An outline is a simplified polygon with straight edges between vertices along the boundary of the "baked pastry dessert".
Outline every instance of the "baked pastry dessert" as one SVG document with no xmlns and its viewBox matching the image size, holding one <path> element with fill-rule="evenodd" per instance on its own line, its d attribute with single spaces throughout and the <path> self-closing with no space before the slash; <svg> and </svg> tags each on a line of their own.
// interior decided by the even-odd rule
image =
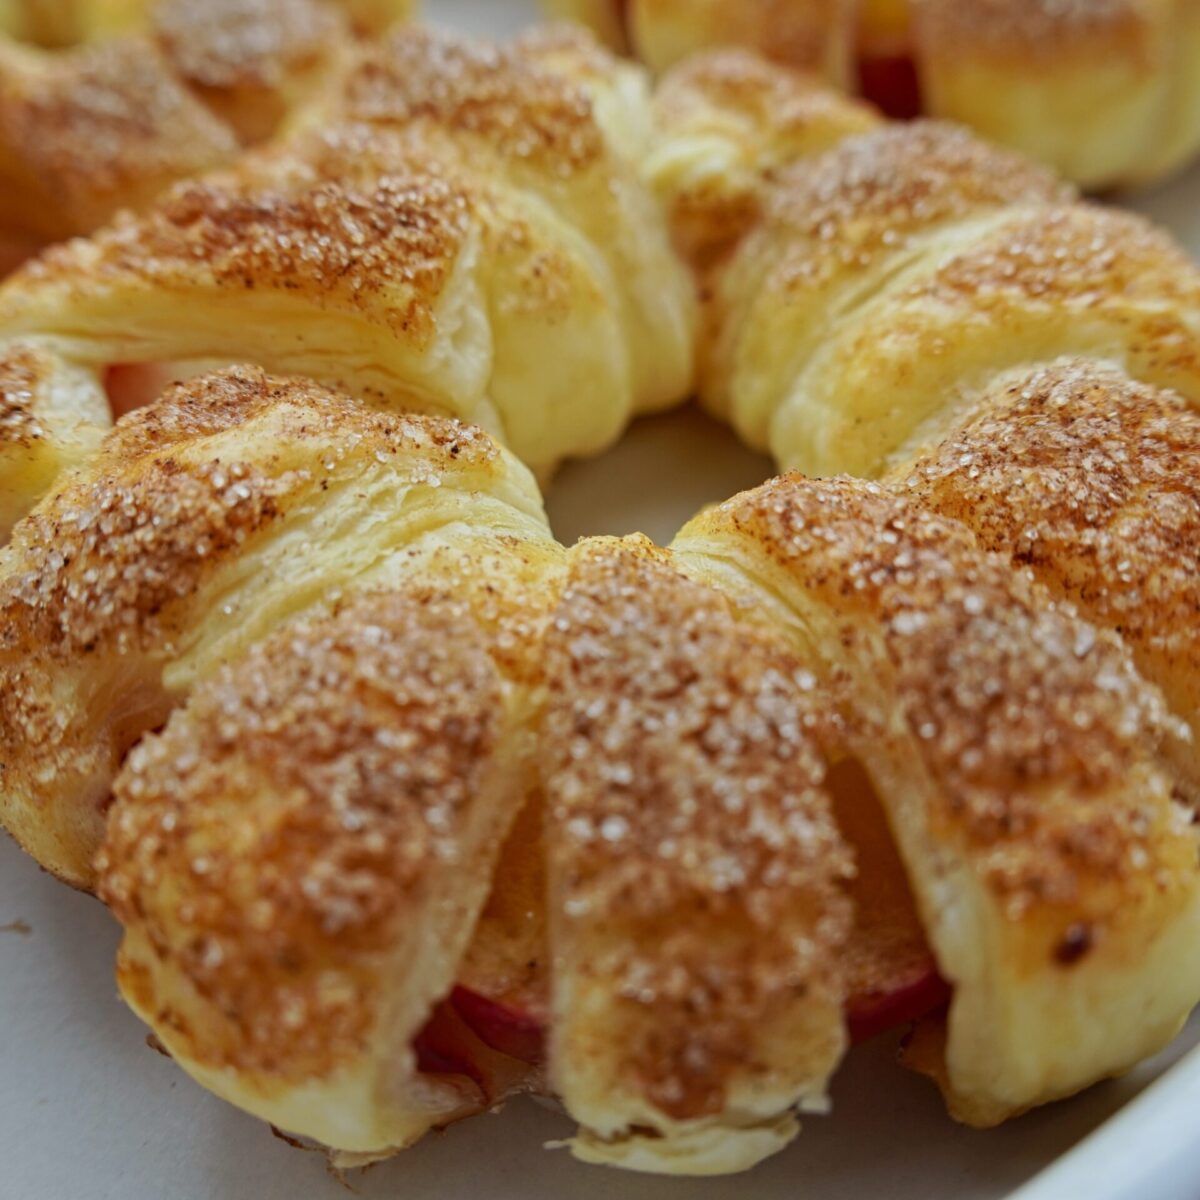
<svg viewBox="0 0 1200 1200">
<path fill-rule="evenodd" d="M 318 0 L 214 0 L 200 5 L 183 0 L 128 0 L 112 3 L 12 0 L 0 10 L 0 232 L 12 243 L 30 246 L 93 230 L 123 208 L 143 208 L 169 184 L 233 160 L 241 146 L 267 137 L 342 65 L 352 48 L 349 15 L 374 31 L 408 12 L 407 0 L 339 4 Z"/>
<path fill-rule="evenodd" d="M 637 118 L 639 76 L 572 37 L 540 33 L 498 52 L 409 32 L 366 54 L 309 127 L 240 167 L 35 263 L 0 293 L 18 401 L 34 392 L 50 413 L 104 409 L 106 363 L 252 356 L 358 389 L 362 398 L 250 366 L 199 373 L 80 446 L 29 437 L 2 466 L 27 505 L 64 460 L 71 462 L 0 552 L 0 820 L 45 866 L 106 900 L 126 930 L 118 970 L 122 992 L 184 1069 L 222 1096 L 352 1163 L 371 1161 L 522 1089 L 556 1096 L 578 1123 L 577 1156 L 641 1170 L 701 1174 L 746 1168 L 792 1140 L 798 1111 L 818 1109 L 849 1038 L 916 1019 L 908 1061 L 935 1077 L 957 1117 L 984 1126 L 1128 1068 L 1169 1041 L 1200 997 L 1200 866 L 1194 821 L 1197 528 L 1194 266 L 1163 237 L 1130 218 L 1081 205 L 1047 173 L 944 126 L 879 127 L 869 111 L 742 52 L 700 58 L 662 85 L 652 122 Z M 526 348 L 553 343 L 573 363 L 576 333 L 605 305 L 620 382 L 659 403 L 663 345 L 687 378 L 692 327 L 684 273 L 642 175 L 650 180 L 701 285 L 701 387 L 707 404 L 795 470 L 697 516 L 664 551 L 639 538 L 555 542 L 529 469 L 484 431 L 406 405 L 472 414 L 475 395 L 495 399 L 506 441 L 535 463 L 554 396 Z M 565 246 L 606 285 L 554 292 L 555 309 L 508 313 L 515 280 L 539 280 Z M 474 393 L 453 379 L 465 347 L 504 343 Z M 627 349 L 638 319 L 680 334 Z M 532 231 L 563 239 L 522 274 Z M 313 271 L 288 272 L 280 239 Z M 275 339 L 250 325 L 277 313 Z"/>
<path fill-rule="evenodd" d="M 501 51 L 421 30 L 405 29 L 361 51 L 355 65 L 292 137 L 250 154 L 227 172 L 182 185 L 141 216 L 125 215 L 92 239 L 58 246 L 14 276 L 0 292 L 0 325 L 6 344 L 65 363 L 71 379 L 98 396 L 117 366 L 183 362 L 248 360 L 345 388 L 383 407 L 439 411 L 484 424 L 538 471 L 610 444 L 633 415 L 678 402 L 691 388 L 695 305 L 692 280 L 671 249 L 666 221 L 639 173 L 648 138 L 648 96 L 641 72 L 606 55 L 574 32 L 535 32 Z M 59 373 L 34 388 L 9 384 L 15 408 L 41 424 L 38 444 L 4 448 L 10 457 L 70 458 L 85 433 L 76 425 L 69 445 L 49 419 Z M 0 489 L 0 535 L 36 497 L 43 474 L 7 472 Z"/>
<path fill-rule="evenodd" d="M 1025 150 L 1087 188 L 1140 185 L 1163 177 L 1192 159 L 1200 142 L 1200 80 L 1196 68 L 1200 45 L 1200 9 L 1190 0 L 1162 0 L 1152 4 L 1110 2 L 1060 5 L 1044 0 L 977 0 L 969 5 L 948 0 L 921 0 L 913 6 L 914 55 L 929 112 L 968 122 L 985 135 Z"/>
<path fill-rule="evenodd" d="M 1196 66 L 1200 48 L 1200 12 L 1191 0 L 1096 0 L 1067 4 L 1046 0 L 866 0 L 856 18 L 853 5 L 803 0 L 612 0 L 601 17 L 599 4 L 556 1 L 551 8 L 606 29 L 619 24 L 632 48 L 658 71 L 701 48 L 728 45 L 748 46 L 790 65 L 818 70 L 840 85 L 845 81 L 856 35 L 859 55 L 859 84 L 868 96 L 895 115 L 925 114 L 960 121 L 1051 166 L 1081 186 L 1096 189 L 1143 184 L 1167 175 L 1194 157 L 1200 142 L 1200 84 Z"/>
<path fill-rule="evenodd" d="M 1013 538 L 1067 512 L 1049 493 L 1077 494 L 1073 552 L 1050 534 L 1059 589 L 1122 632 L 1145 621 L 1155 628 L 1133 639 L 1158 648 L 1141 666 L 1170 693 L 1172 673 L 1190 656 L 1177 649 L 1189 635 L 1190 583 L 1140 556 L 1151 543 L 1191 547 L 1188 504 L 1176 510 L 1166 478 L 1187 478 L 1196 470 L 1190 406 L 1200 402 L 1195 333 L 1200 317 L 1200 270 L 1172 240 L 1132 215 L 1077 202 L 1051 175 L 960 130 L 935 123 L 892 124 L 846 137 L 832 149 L 779 170 L 769 134 L 746 134 L 791 87 L 795 105 L 812 107 L 810 82 L 740 52 L 719 52 L 684 66 L 660 89 L 660 127 L 673 150 L 650 163 L 670 209 L 687 214 L 686 244 L 697 245 L 695 230 L 726 229 L 731 206 L 744 215 L 729 239 L 710 237 L 701 250 L 704 306 L 699 373 L 701 398 L 753 445 L 768 450 L 781 465 L 819 476 L 844 471 L 871 478 L 906 474 L 912 461 L 985 411 L 995 395 L 1035 387 L 1058 397 L 1029 436 L 1048 442 L 1046 453 L 1076 455 L 1018 468 L 1014 459 L 1006 493 L 1013 519 Z M 1089 416 L 1054 433 L 1054 420 L 1068 422 L 1067 396 L 1088 389 L 1125 414 L 1104 427 Z M 1104 512 L 1128 533 L 1145 504 L 1147 527 L 1115 557 L 1094 560 Z M 987 507 L 979 497 L 953 507 L 954 515 L 983 527 Z M 1093 493 L 1102 450 L 1112 456 L 1111 494 Z M 991 540 L 1023 561 L 1042 561 L 1028 543 L 1003 545 L 991 519 Z M 993 458 L 976 442 L 961 448 L 975 471 Z M 1176 713 L 1195 730 L 1196 704 L 1181 697 Z M 846 124 L 844 115 L 821 118 L 818 129 Z M 1104 563 L 1119 569 L 1124 583 L 1103 577 Z M 1131 408 L 1126 388 L 1148 384 Z M 1189 794 L 1195 796 L 1195 767 L 1187 768 Z M 1180 742 L 1180 763 L 1194 752 Z"/>
<path fill-rule="evenodd" d="M 215 378 L 122 422 L 86 466 L 72 474 L 4 549 L 13 589 L 5 625 L 7 737 L 19 735 L 25 764 L 5 763 L 5 825 L 46 867 L 78 886 L 95 882 L 91 864 L 114 771 L 133 741 L 163 720 L 175 697 L 328 590 L 346 591 L 357 578 L 368 587 L 372 564 L 410 517 L 420 529 L 456 524 L 456 508 L 483 489 L 472 471 L 504 472 L 512 483 L 490 480 L 488 489 L 511 500 L 512 520 L 487 521 L 489 536 L 501 537 L 530 522 L 542 527 L 540 500 L 526 472 L 510 457 L 500 457 L 481 434 L 446 432 L 439 423 L 390 423 L 348 399 L 335 404 L 317 386 L 277 388 L 253 372 Z M 387 505 L 371 488 L 368 469 L 392 454 L 411 464 L 407 473 L 388 472 L 394 510 L 386 523 L 369 517 Z M 448 472 L 434 473 L 425 442 L 444 437 Z M 53 680 L 53 702 L 37 684 L 38 678 Z M 346 556 L 328 559 L 332 537 Z M 355 537 L 333 538 L 342 521 Z M 338 497 L 351 507 L 335 516 Z M 256 545 L 267 559 L 253 563 Z"/>
<path fill-rule="evenodd" d="M 1155 748 L 1171 721 L 1117 639 L 1086 624 L 954 522 L 872 484 L 784 477 L 697 518 L 667 553 L 638 540 L 591 539 L 566 552 L 549 536 L 530 475 L 482 433 L 437 418 L 382 415 L 315 387 L 244 369 L 183 384 L 118 425 L 92 463 L 25 519 L 3 557 L 5 824 L 50 866 L 99 845 L 100 892 L 127 928 L 119 972 L 123 992 L 176 1059 L 220 1095 L 355 1162 L 382 1155 L 515 1089 L 550 1089 L 580 1122 L 579 1156 L 642 1169 L 698 1173 L 743 1168 L 791 1140 L 796 1106 L 817 1106 L 845 1044 L 850 855 L 834 807 L 864 803 L 847 784 L 847 754 L 876 780 L 942 971 L 954 988 L 943 1081 L 958 1115 L 984 1124 L 1128 1066 L 1169 1038 L 1200 992 L 1196 837 Z M 529 900 L 529 875 L 546 880 L 536 911 L 514 938 L 502 918 L 507 891 Z M 500 845 L 524 807 L 522 836 Z"/>
</svg>

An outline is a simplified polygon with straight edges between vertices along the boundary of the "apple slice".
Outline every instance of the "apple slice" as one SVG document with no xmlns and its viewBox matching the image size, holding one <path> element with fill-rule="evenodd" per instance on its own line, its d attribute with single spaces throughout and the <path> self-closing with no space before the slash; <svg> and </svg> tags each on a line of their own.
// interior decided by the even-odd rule
<svg viewBox="0 0 1200 1200">
<path fill-rule="evenodd" d="M 890 117 L 906 119 L 919 115 L 922 110 L 920 83 L 913 53 L 912 15 L 909 0 L 863 0 L 859 14 L 858 77 L 860 94 L 880 108 Z"/>
<path fill-rule="evenodd" d="M 484 1043 L 505 1055 L 536 1066 L 543 1060 L 549 1001 L 545 915 L 545 872 L 540 799 L 531 800 L 518 816 L 500 854 L 495 877 L 497 882 L 482 914 L 471 945 L 465 957 L 451 1004 Z"/>
<path fill-rule="evenodd" d="M 436 1007 L 429 1020 L 413 1043 L 418 1069 L 423 1074 L 461 1076 L 473 1082 L 479 1090 L 481 1102 L 486 1101 L 488 1090 L 487 1076 L 475 1053 L 474 1039 L 469 1036 L 469 1031 L 457 1017 L 453 1007 L 444 1001 Z"/>
<path fill-rule="evenodd" d="M 912 119 L 923 113 L 923 103 L 919 79 L 915 63 L 908 53 L 863 56 L 858 62 L 859 89 L 862 96 L 893 119 Z"/>
<path fill-rule="evenodd" d="M 472 1081 L 479 1088 L 483 1108 L 527 1082 L 532 1070 L 543 1062 L 548 1008 L 548 982 L 545 976 L 544 866 L 541 839 L 541 807 L 535 799 L 519 814 L 501 852 L 496 871 L 496 881 L 460 970 L 458 985 L 437 1008 L 415 1043 L 420 1071 L 436 1074 L 456 1074 Z"/>
<path fill-rule="evenodd" d="M 482 1109 L 524 1085 L 544 1061 L 549 1002 L 540 803 L 533 801 L 521 812 L 500 854 L 495 887 L 482 915 L 453 992 L 436 1010 L 415 1044 L 421 1071 L 460 1075 L 476 1084 Z M 850 1037 L 856 1043 L 937 1012 L 949 1000 L 950 988 L 940 975 L 923 933 L 908 882 L 879 801 L 863 769 L 853 760 L 842 760 L 830 770 L 829 783 L 839 827 L 856 852 L 859 872 L 850 889 L 856 908 L 855 927 L 844 953 L 848 994 L 846 1010 Z"/>
<path fill-rule="evenodd" d="M 545 1022 L 543 1018 L 511 1006 L 497 1002 L 462 986 L 457 986 L 451 995 L 450 1004 L 462 1019 L 487 1046 L 507 1056 L 532 1066 L 539 1066 L 545 1058 Z"/>
<path fill-rule="evenodd" d="M 147 406 L 159 397 L 168 385 L 178 377 L 170 371 L 168 365 L 153 363 L 117 363 L 109 366 L 104 373 L 104 384 L 114 419 L 118 419 L 133 410 Z"/>
<path fill-rule="evenodd" d="M 104 373 L 104 384 L 114 421 L 134 410 L 147 406 L 159 398 L 168 386 L 228 366 L 227 362 L 215 360 L 180 360 L 164 362 L 130 362 L 109 364 Z"/>
<path fill-rule="evenodd" d="M 854 930 L 844 953 L 848 996 L 847 1017 L 851 1040 L 858 1043 L 938 1009 L 948 1001 L 951 989 L 939 975 L 920 922 L 904 868 L 889 831 L 884 811 L 864 770 L 855 760 L 842 760 L 831 769 L 828 781 L 839 827 L 855 850 L 858 872 L 850 890 L 856 909 Z"/>
<path fill-rule="evenodd" d="M 413 1044 L 418 1070 L 424 1074 L 457 1077 L 470 1086 L 461 1088 L 467 1095 L 466 1101 L 451 1119 L 456 1120 L 490 1108 L 503 1099 L 525 1089 L 532 1075 L 528 1065 L 496 1051 L 482 1041 L 471 1027 L 459 1014 L 454 1004 L 448 1000 L 439 1004 Z M 473 1089 L 475 1098 L 469 1097 Z"/>
</svg>

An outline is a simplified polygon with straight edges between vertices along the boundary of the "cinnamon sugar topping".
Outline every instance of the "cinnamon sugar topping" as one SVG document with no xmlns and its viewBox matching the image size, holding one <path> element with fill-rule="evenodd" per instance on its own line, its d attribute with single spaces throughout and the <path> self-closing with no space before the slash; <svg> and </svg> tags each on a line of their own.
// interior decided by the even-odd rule
<svg viewBox="0 0 1200 1200">
<path fill-rule="evenodd" d="M 1085 360 L 1069 360 L 1001 381 L 981 399 L 973 417 L 920 462 L 909 476 L 905 488 L 921 501 L 968 524 L 986 545 L 1030 566 L 1057 591 L 1077 601 L 1102 624 L 1118 629 L 1132 646 L 1200 666 L 1200 501 L 1194 483 L 1200 475 L 1200 417 L 1180 396 L 1133 382 L 1117 368 Z"/>
<path fill-rule="evenodd" d="M 157 0 L 153 12 L 155 33 L 178 70 L 192 83 L 212 88 L 275 87 L 283 83 L 289 69 L 318 60 L 328 52 L 328 46 L 344 32 L 334 7 L 312 0 L 207 0 L 200 6 L 193 0 Z"/>
<path fill-rule="evenodd" d="M 206 1062 L 305 1077 L 323 1074 L 357 1048 L 371 1025 L 383 981 L 373 979 L 428 871 L 454 861 L 464 810 L 482 785 L 498 734 L 502 698 L 485 643 L 462 604 L 390 594 L 366 597 L 333 616 L 295 624 L 254 649 L 245 660 L 199 690 L 159 736 L 146 739 L 132 754 L 117 787 L 107 846 L 101 857 L 102 896 L 125 922 L 136 923 L 175 967 L 236 1027 L 223 1042 L 217 1025 L 198 1032 L 194 1052 Z"/>
<path fill-rule="evenodd" d="M 825 771 L 811 739 L 820 714 L 810 695 L 813 677 L 764 631 L 737 622 L 720 595 L 686 579 L 646 542 L 633 540 L 580 551 L 547 636 L 546 667 L 550 698 L 544 727 L 550 863 L 560 882 L 556 900 L 568 925 L 607 931 L 594 945 L 593 972 L 611 973 L 632 1021 L 654 1014 L 625 1055 L 653 1103 L 673 1117 L 691 1117 L 720 1109 L 724 1074 L 743 1061 L 757 1025 L 830 968 L 829 955 L 848 933 L 848 904 L 836 886 L 851 869 L 821 786 Z"/>
<path fill-rule="evenodd" d="M 984 873 L 1009 898 L 1011 912 L 1032 898 L 1070 898 L 1084 875 L 1101 878 L 1135 869 L 1143 861 L 1161 809 L 1162 787 L 1147 784 L 1145 797 L 1121 785 L 1135 768 L 1144 767 L 1155 740 L 1170 724 L 1159 694 L 1140 679 L 1118 639 L 1079 620 L 1000 556 L 983 553 L 966 529 L 872 485 L 849 480 L 814 482 L 789 475 L 726 503 L 719 511 L 798 579 L 818 603 L 834 609 L 844 649 L 852 654 L 883 654 L 908 728 L 938 781 L 946 825 L 960 829 L 981 854 Z"/>
<path fill-rule="evenodd" d="M 45 371 L 45 364 L 31 347 L 23 344 L 8 347 L 0 361 L 0 447 L 29 444 L 43 437 L 44 433 L 35 412 L 35 394 Z"/>
</svg>

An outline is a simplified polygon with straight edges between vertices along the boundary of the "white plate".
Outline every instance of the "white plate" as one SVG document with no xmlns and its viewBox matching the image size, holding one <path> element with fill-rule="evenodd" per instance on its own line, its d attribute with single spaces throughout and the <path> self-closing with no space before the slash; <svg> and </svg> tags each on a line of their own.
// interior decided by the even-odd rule
<svg viewBox="0 0 1200 1200">
<path fill-rule="evenodd" d="M 796 1145 L 749 1176 L 708 1182 L 658 1180 L 583 1167 L 541 1145 L 569 1131 L 564 1119 L 527 1101 L 430 1138 L 411 1152 L 350 1180 L 361 1197 L 532 1200 L 570 1195 L 573 1200 L 777 1200 L 787 1197 L 990 1200 L 1007 1195 L 1054 1164 L 1021 1195 L 1021 1200 L 1086 1197 L 1090 1200 L 1190 1200 L 1200 1193 L 1200 1057 L 1185 1062 L 1165 1080 L 1156 1079 L 1200 1038 L 1199 1017 L 1164 1055 L 1127 1077 L 984 1134 L 949 1122 L 932 1086 L 894 1067 L 888 1039 L 855 1050 L 836 1077 L 833 1116 L 809 1119 Z M 321 1157 L 292 1150 L 257 1122 L 209 1096 L 145 1044 L 145 1030 L 118 1001 L 111 975 L 117 928 L 99 904 L 56 883 L 0 838 L 0 927 L 17 921 L 23 931 L 0 931 L 0 1198 L 18 1200 L 344 1200 L 349 1192 L 325 1171 Z M 564 470 L 549 498 L 559 535 L 642 530 L 663 541 L 699 506 L 757 482 L 769 473 L 769 463 L 739 448 L 723 429 L 687 411 L 643 423 L 611 455 Z M 433 19 L 491 32 L 515 29 L 532 14 L 532 4 L 513 0 L 427 0 Z M 1200 171 L 1134 204 L 1167 224 L 1200 253 Z"/>
</svg>

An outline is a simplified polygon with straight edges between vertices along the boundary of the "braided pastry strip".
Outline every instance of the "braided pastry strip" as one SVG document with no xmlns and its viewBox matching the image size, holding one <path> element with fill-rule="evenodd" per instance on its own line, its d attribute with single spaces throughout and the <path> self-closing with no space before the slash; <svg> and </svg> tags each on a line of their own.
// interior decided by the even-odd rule
<svg viewBox="0 0 1200 1200">
<path fill-rule="evenodd" d="M 324 0 L 132 0 L 46 4 L 35 0 L 14 0 L 0 11 L 0 230 L 10 241 L 35 244 L 93 231 L 123 208 L 144 209 L 168 184 L 234 160 L 241 146 L 264 139 L 345 68 L 354 50 L 347 10 L 361 30 L 377 30 L 408 12 L 407 0 L 382 0 L 374 5 L 332 4 Z"/>
<path fill-rule="evenodd" d="M 108 436 L 98 457 L 65 481 L 46 504 L 22 524 L 4 554 L 8 587 L 4 602 L 4 738 L 20 756 L 6 761 L 3 802 L 6 826 L 45 867 L 80 887 L 94 883 L 92 863 L 115 768 L 142 732 L 159 724 L 181 694 L 333 587 L 364 586 L 387 565 L 390 548 L 409 539 L 406 522 L 421 532 L 460 522 L 463 506 L 475 508 L 494 537 L 545 533 L 540 500 L 524 468 L 497 453 L 481 434 L 431 422 L 388 421 L 346 400 L 337 405 L 315 386 L 278 388 L 252 372 L 204 381 L 191 403 L 186 393 L 130 417 Z M 390 513 L 386 524 L 369 516 L 376 509 Z M 391 465 L 393 457 L 410 466 L 406 473 Z"/>
<path fill-rule="evenodd" d="M 563 456 L 595 452 L 616 438 L 632 415 L 680 401 L 691 385 L 694 332 L 693 284 L 670 247 L 664 218 L 637 173 L 648 137 L 649 103 L 643 76 L 570 33 L 536 32 L 501 50 L 419 30 L 404 30 L 361 51 L 356 65 L 293 137 L 249 156 L 231 170 L 179 188 L 142 216 L 124 216 L 93 238 L 53 248 L 0 288 L 0 321 L 12 356 L 57 364 L 33 381 L 0 372 L 7 404 L 42 432 L 35 444 L 4 437 L 0 533 L 35 500 L 46 470 L 22 466 L 34 458 L 56 463 L 76 456 L 74 443 L 99 435 L 54 422 L 60 378 L 91 379 L 88 415 L 97 427 L 107 368 L 124 363 L 253 361 L 345 388 L 383 407 L 432 410 L 483 423 L 535 469 L 548 470 Z"/>
<path fill-rule="evenodd" d="M 1191 735 L 1172 739 L 1172 755 L 1188 797 L 1197 796 L 1196 736 L 1200 722 L 1195 696 L 1197 516 L 1190 483 L 1198 467 L 1196 403 L 1200 402 L 1200 270 L 1169 237 L 1129 214 L 1077 202 L 1049 175 L 952 127 L 920 122 L 851 133 L 827 151 L 780 169 L 769 110 L 790 92 L 793 111 L 812 113 L 807 134 L 816 146 L 859 116 L 814 96 L 811 82 L 737 51 L 698 58 L 665 81 L 658 97 L 663 150 L 648 164 L 702 275 L 701 396 L 748 441 L 807 474 L 907 478 L 919 458 L 945 443 L 908 486 L 918 495 L 965 522 L 1097 622 L 1126 636 L 1143 672 L 1166 692 Z"/>
<path fill-rule="evenodd" d="M 380 1156 L 515 1089 L 549 1089 L 580 1122 L 579 1156 L 646 1170 L 701 1173 L 745 1168 L 794 1137 L 796 1107 L 818 1107 L 842 1049 L 856 929 L 849 928 L 849 866 L 838 763 L 850 755 L 865 767 L 888 813 L 940 969 L 953 988 L 945 1067 L 956 1113 L 985 1124 L 1129 1066 L 1170 1038 L 1200 993 L 1195 941 L 1200 899 L 1195 836 L 1157 748 L 1171 721 L 1115 636 L 1093 629 L 955 523 L 876 485 L 785 476 L 696 519 L 668 553 L 639 540 L 588 539 L 567 552 L 549 536 L 529 474 L 479 432 L 433 418 L 381 415 L 318 388 L 245 369 L 183 384 L 120 424 L 95 459 L 24 520 L 0 560 L 5 823 L 48 865 L 84 884 L 107 808 L 99 889 L 127 929 L 118 972 L 124 994 L 183 1066 L 218 1094 L 355 1162 Z"/>
<path fill-rule="evenodd" d="M 968 124 L 989 139 L 1015 147 L 1089 190 L 1143 184 L 1172 173 L 1194 157 L 1200 145 L 1200 6 L 1193 0 L 1098 0 L 1064 4 L 1051 0 L 809 0 L 545 0 L 547 10 L 585 22 L 616 45 L 627 44 L 658 73 L 705 48 L 740 45 L 794 67 L 815 70 L 842 88 L 852 81 L 896 116 L 927 114 Z"/>
</svg>

